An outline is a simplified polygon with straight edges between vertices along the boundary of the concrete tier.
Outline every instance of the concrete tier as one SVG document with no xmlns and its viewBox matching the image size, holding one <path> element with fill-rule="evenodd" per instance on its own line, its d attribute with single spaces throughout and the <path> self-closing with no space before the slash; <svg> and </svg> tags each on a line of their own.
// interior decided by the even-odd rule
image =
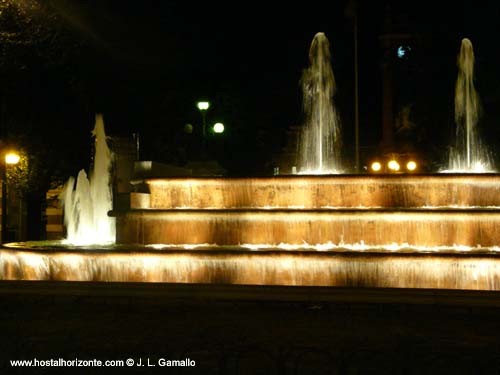
<svg viewBox="0 0 500 375">
<path fill-rule="evenodd" d="M 337 252 L 200 251 L 171 251 L 161 252 L 79 251 L 16 249 L 3 248 L 0 252 L 0 280 L 41 280 L 64 281 L 127 282 L 148 282 L 247 285 L 336 286 L 341 287 L 412 288 L 439 289 L 500 290 L 500 261 L 495 254 L 475 254 L 369 253 Z"/>
<path fill-rule="evenodd" d="M 500 212 L 495 210 L 409 210 L 401 211 L 373 210 L 227 210 L 134 210 L 117 214 L 117 244 L 210 244 L 225 245 L 258 244 L 277 245 L 281 243 L 288 244 L 354 244 L 362 243 L 374 247 L 395 244 L 407 244 L 414 247 L 442 247 L 458 245 L 474 247 L 494 247 L 500 245 Z"/>
<path fill-rule="evenodd" d="M 500 175 L 460 175 L 441 174 L 437 175 L 388 175 L 288 176 L 257 178 L 190 178 L 148 179 L 134 182 L 139 186 L 143 186 L 150 194 L 149 198 L 139 194 L 131 199 L 131 208 L 172 209 L 181 208 L 202 209 L 291 208 L 315 209 L 320 208 L 361 208 L 430 207 L 481 207 L 500 206 Z"/>
</svg>

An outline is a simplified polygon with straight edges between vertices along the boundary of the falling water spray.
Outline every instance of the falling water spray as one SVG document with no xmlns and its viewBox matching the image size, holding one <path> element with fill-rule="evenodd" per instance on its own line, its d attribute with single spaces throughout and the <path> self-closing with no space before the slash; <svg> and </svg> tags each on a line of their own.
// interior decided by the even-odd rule
<svg viewBox="0 0 500 375">
<path fill-rule="evenodd" d="M 301 81 L 303 96 L 303 108 L 306 119 L 301 136 L 299 154 L 299 174 L 333 174 L 340 173 L 340 148 L 341 144 L 340 131 L 340 123 L 332 100 L 336 90 L 335 80 L 330 60 L 329 42 L 324 33 L 317 33 L 312 42 L 309 53 L 310 66 L 303 73 Z"/>
<path fill-rule="evenodd" d="M 448 170 L 443 172 L 463 172 L 470 173 L 493 172 L 492 162 L 488 151 L 482 144 L 478 132 L 477 126 L 481 109 L 478 95 L 474 85 L 474 55 L 472 43 L 469 39 L 465 38 L 462 40 L 460 52 L 457 59 L 458 75 L 455 91 L 455 106 L 456 140 L 455 146 L 451 149 L 450 153 Z"/>
<path fill-rule="evenodd" d="M 110 171 L 112 160 L 112 155 L 107 144 L 102 115 L 98 114 L 93 132 L 95 139 L 95 155 L 93 167 L 89 178 L 84 170 L 79 171 L 75 186 L 75 180 L 72 176 L 66 184 L 63 193 L 64 218 L 67 230 L 67 242 L 72 244 L 81 245 L 111 243 L 115 242 L 115 225 L 114 218 L 109 217 L 108 213 L 112 208 L 112 196 Z"/>
</svg>

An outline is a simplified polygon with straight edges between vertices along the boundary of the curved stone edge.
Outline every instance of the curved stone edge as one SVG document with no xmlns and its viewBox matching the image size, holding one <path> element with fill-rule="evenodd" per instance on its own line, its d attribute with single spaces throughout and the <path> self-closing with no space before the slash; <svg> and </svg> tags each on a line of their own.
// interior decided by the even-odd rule
<svg viewBox="0 0 500 375">
<path fill-rule="evenodd" d="M 431 289 L 500 291 L 500 259 L 494 255 L 474 254 L 375 254 L 327 252 L 323 253 L 281 252 L 203 252 L 197 251 L 149 253 L 59 252 L 48 253 L 39 251 L 1 249 L 0 254 L 0 280 L 115 282 L 137 282 L 228 285 L 306 286 L 329 287 Z"/>
</svg>

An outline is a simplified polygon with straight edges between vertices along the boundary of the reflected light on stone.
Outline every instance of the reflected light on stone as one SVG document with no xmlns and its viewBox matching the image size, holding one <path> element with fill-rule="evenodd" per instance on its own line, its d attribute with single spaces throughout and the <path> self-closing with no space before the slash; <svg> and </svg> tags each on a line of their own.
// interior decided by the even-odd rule
<svg viewBox="0 0 500 375">
<path fill-rule="evenodd" d="M 149 244 L 144 246 L 147 248 L 151 248 L 156 250 L 171 249 L 183 249 L 190 250 L 200 248 L 216 248 L 217 246 L 216 244 L 212 244 L 204 243 L 202 244 L 183 244 L 179 245 L 175 244 Z"/>
<path fill-rule="evenodd" d="M 310 244 L 306 242 L 299 244 L 290 244 L 286 243 L 272 244 L 241 244 L 237 246 L 228 246 L 213 244 L 182 244 L 178 245 L 166 244 L 154 244 L 146 245 L 146 248 L 152 248 L 156 250 L 173 249 L 181 249 L 190 250 L 194 249 L 215 250 L 221 250 L 226 249 L 239 250 L 248 249 L 254 251 L 271 251 L 275 250 L 298 251 L 362 251 L 385 252 L 407 252 L 409 251 L 426 253 L 439 252 L 445 253 L 450 252 L 470 252 L 474 251 L 481 252 L 500 252 L 500 246 L 494 246 L 488 247 L 459 245 L 443 246 L 417 246 L 406 243 L 390 243 L 382 245 L 371 245 L 367 244 L 363 241 L 351 244 L 342 242 L 337 244 L 331 242 L 316 244 Z"/>
<path fill-rule="evenodd" d="M 32 280 L 118 282 L 151 282 L 256 285 L 351 286 L 403 288 L 436 288 L 482 290 L 500 290 L 500 264 L 493 253 L 472 253 L 464 257 L 457 253 L 440 254 L 436 252 L 423 256 L 411 252 L 407 253 L 388 251 L 386 255 L 378 250 L 355 255 L 348 251 L 334 251 L 330 252 L 310 251 L 303 248 L 297 251 L 272 251 L 248 252 L 229 249 L 216 251 L 202 250 L 198 251 L 154 252 L 111 253 L 106 251 L 67 253 L 52 253 L 10 249 L 4 250 L 0 257 L 0 277 L 4 280 Z M 366 249 L 365 245 L 361 243 L 351 247 Z M 295 248 L 284 244 L 280 244 L 283 249 Z M 398 248 L 387 245 L 392 250 Z"/>
</svg>

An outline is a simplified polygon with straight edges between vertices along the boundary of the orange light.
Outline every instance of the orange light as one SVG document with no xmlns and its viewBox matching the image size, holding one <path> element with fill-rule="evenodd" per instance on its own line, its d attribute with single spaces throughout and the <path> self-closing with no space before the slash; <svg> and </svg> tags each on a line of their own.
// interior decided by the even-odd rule
<svg viewBox="0 0 500 375">
<path fill-rule="evenodd" d="M 413 171 L 417 169 L 417 163 L 414 161 L 409 161 L 406 166 L 409 171 Z"/>
<path fill-rule="evenodd" d="M 380 162 L 376 161 L 371 164 L 371 167 L 372 171 L 376 172 L 380 171 L 382 167 Z"/>
<path fill-rule="evenodd" d="M 17 164 L 20 160 L 20 156 L 17 154 L 13 152 L 12 152 L 5 154 L 5 160 L 6 164 L 8 164 L 12 165 Z"/>
<path fill-rule="evenodd" d="M 392 171 L 396 172 L 400 170 L 400 166 L 398 162 L 395 160 L 390 160 L 388 164 L 388 168 Z"/>
</svg>

